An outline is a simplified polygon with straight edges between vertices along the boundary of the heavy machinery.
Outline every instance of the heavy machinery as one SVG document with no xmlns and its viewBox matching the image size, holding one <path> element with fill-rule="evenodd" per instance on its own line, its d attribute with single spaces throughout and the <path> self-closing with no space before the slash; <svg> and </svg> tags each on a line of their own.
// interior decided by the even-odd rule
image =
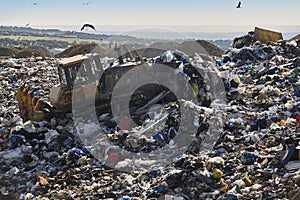
<svg viewBox="0 0 300 200">
<path fill-rule="evenodd" d="M 282 33 L 277 32 L 269 30 L 256 27 L 255 27 L 254 31 L 251 31 L 247 33 L 249 34 L 239 37 L 235 38 L 232 45 L 235 48 L 241 48 L 245 46 L 249 46 L 249 45 L 254 43 L 255 41 L 259 41 L 263 43 L 267 44 L 270 42 L 276 42 L 283 39 Z"/>
<path fill-rule="evenodd" d="M 89 86 L 87 85 L 95 80 L 89 80 L 88 72 L 89 73 L 92 71 L 96 73 L 100 70 L 99 65 L 100 67 L 99 59 L 96 54 L 93 59 L 94 63 L 89 63 L 90 65 L 86 62 L 86 69 L 88 70 L 86 74 L 77 74 L 78 70 L 84 61 L 90 58 L 92 58 L 92 54 L 87 54 L 83 55 L 78 55 L 68 58 L 63 59 L 57 62 L 57 67 L 59 78 L 60 84 L 51 88 L 49 95 L 49 102 L 41 98 L 42 97 L 33 96 L 34 91 L 31 91 L 30 87 L 25 87 L 25 85 L 19 88 L 17 95 L 17 99 L 18 99 L 21 117 L 25 120 L 34 120 L 39 121 L 52 116 L 50 115 L 57 115 L 71 111 L 72 107 L 72 96 L 73 90 L 76 90 L 80 88 L 73 87 L 76 77 L 82 79 L 82 85 L 86 85 L 87 88 Z"/>
<path fill-rule="evenodd" d="M 276 42 L 283 39 L 282 33 L 273 31 L 260 28 L 256 27 L 255 26 L 254 34 L 254 38 L 259 41 L 267 44 L 269 42 Z"/>
<path fill-rule="evenodd" d="M 25 120 L 32 120 L 39 121 L 52 118 L 53 116 L 57 117 L 72 110 L 72 94 L 75 92 L 82 92 L 82 97 L 81 102 L 90 102 L 89 100 L 94 98 L 98 114 L 99 113 L 109 112 L 111 96 L 115 85 L 122 76 L 124 74 L 132 68 L 148 65 L 136 49 L 132 50 L 136 54 L 136 58 L 134 58 L 131 52 L 127 51 L 127 57 L 125 58 L 120 54 L 120 49 L 117 49 L 119 56 L 118 61 L 107 66 L 103 66 L 103 63 L 100 62 L 100 58 L 98 54 L 94 53 L 79 55 L 63 59 L 57 62 L 57 67 L 60 84 L 51 88 L 49 95 L 49 101 L 46 101 L 40 97 L 34 96 L 30 88 L 24 85 L 20 87 L 17 94 L 17 98 L 19 105 L 21 117 Z M 150 85 L 142 88 L 134 93 L 131 103 L 133 108 L 143 114 L 143 112 L 140 107 L 147 109 L 149 107 L 165 98 L 169 101 L 175 101 L 176 97 L 165 88 L 159 85 Z M 136 74 L 133 78 L 143 78 L 143 72 Z M 179 64 L 170 63 L 174 67 L 179 66 Z M 93 90 L 96 83 L 97 85 L 97 91 Z M 83 107 L 90 106 L 82 104 Z M 124 91 L 124 95 L 128 92 Z"/>
</svg>

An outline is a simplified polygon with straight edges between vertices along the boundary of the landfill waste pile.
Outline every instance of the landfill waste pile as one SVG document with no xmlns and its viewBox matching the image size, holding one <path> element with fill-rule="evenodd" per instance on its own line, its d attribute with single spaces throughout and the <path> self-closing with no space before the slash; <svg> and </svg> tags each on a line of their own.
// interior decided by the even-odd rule
<svg viewBox="0 0 300 200">
<path fill-rule="evenodd" d="M 41 95 L 46 98 L 49 92 L 49 85 L 57 84 L 57 75 L 54 61 L 50 59 L 7 59 L 0 62 L 1 72 L 0 155 L 0 199 L 152 199 L 217 199 L 221 200 L 244 199 L 300 199 L 300 136 L 299 132 L 300 120 L 300 85 L 299 81 L 300 57 L 300 40 L 281 41 L 264 44 L 247 35 L 250 39 L 242 39 L 222 57 L 214 57 L 214 63 L 200 55 L 177 57 L 173 51 L 166 52 L 154 61 L 183 62 L 178 69 L 194 88 L 195 99 L 185 99 L 182 104 L 175 102 L 163 105 L 158 112 L 154 111 L 151 115 L 144 117 L 140 126 L 132 130 L 128 129 L 129 124 L 125 121 L 118 124 L 109 113 L 98 116 L 101 129 L 91 122 L 81 122 L 75 126 L 72 113 L 67 114 L 63 119 L 54 117 L 47 121 L 21 121 L 15 92 L 25 82 L 32 86 L 33 95 Z M 85 145 L 79 134 L 91 135 L 101 132 L 110 140 L 110 145 L 136 152 L 147 153 L 166 146 L 172 155 L 174 149 L 172 140 L 183 135 L 178 135 L 178 127 L 183 119 L 180 106 L 188 107 L 188 113 L 196 114 L 197 118 L 189 118 L 190 122 L 197 130 L 189 146 L 168 165 L 156 163 L 149 168 L 144 168 L 142 159 L 138 164 L 139 168 L 127 171 L 110 168 L 106 163 L 116 163 L 120 159 L 120 155 L 114 153 L 115 148 L 106 149 L 105 155 L 100 155 L 90 146 Z M 205 66 L 201 69 L 217 67 L 226 93 L 226 102 L 213 101 L 221 93 L 213 88 L 205 79 L 185 66 Z M 209 151 L 202 151 L 206 140 L 214 131 L 218 136 Z M 138 133 L 145 132 L 150 127 L 158 132 L 154 135 L 142 138 Z M 129 160 L 121 163 L 121 168 L 132 164 Z M 220 129 L 214 127 L 218 122 L 222 125 Z"/>
</svg>

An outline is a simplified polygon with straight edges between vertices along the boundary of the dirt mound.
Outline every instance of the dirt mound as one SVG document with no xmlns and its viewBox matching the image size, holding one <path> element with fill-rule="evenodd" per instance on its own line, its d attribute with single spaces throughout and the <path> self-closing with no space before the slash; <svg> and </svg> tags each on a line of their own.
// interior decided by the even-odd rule
<svg viewBox="0 0 300 200">
<path fill-rule="evenodd" d="M 161 49 L 165 51 L 168 50 L 174 50 L 178 49 L 179 45 L 179 43 L 175 42 L 154 42 L 156 43 L 152 43 L 149 47 L 150 48 L 157 49 Z"/>
<path fill-rule="evenodd" d="M 196 52 L 200 54 L 207 54 L 211 56 L 222 56 L 222 54 L 224 54 L 223 50 L 218 47 L 215 45 L 207 41 L 203 40 L 198 40 L 194 41 L 190 40 L 192 41 L 185 41 L 181 43 L 178 49 L 178 50 L 182 51 L 187 54 L 193 54 Z"/>
<path fill-rule="evenodd" d="M 56 55 L 56 57 L 69 57 L 74 56 L 80 54 L 89 53 L 93 51 L 95 49 L 96 52 L 100 52 L 100 56 L 103 57 L 108 55 L 109 50 L 103 47 L 98 46 L 96 43 L 90 43 L 86 44 L 80 44 L 74 45 L 68 48 L 62 52 Z"/>
<path fill-rule="evenodd" d="M 300 40 L 300 34 L 297 35 L 290 39 L 291 40 Z"/>
<path fill-rule="evenodd" d="M 25 58 L 34 56 L 35 57 L 52 57 L 53 55 L 52 53 L 45 48 L 44 47 L 36 46 L 32 46 L 24 49 L 20 48 L 4 47 L 0 47 L 0 56 L 4 56 L 20 58 Z"/>
<path fill-rule="evenodd" d="M 153 57 L 158 56 L 162 53 L 167 50 L 173 50 L 173 51 L 178 49 L 179 45 L 178 43 L 174 42 L 157 42 L 153 43 L 146 48 L 143 48 L 139 50 L 142 55 L 142 56 L 147 57 Z"/>
<path fill-rule="evenodd" d="M 165 50 L 160 48 L 141 48 L 143 49 L 139 49 L 140 54 L 144 57 L 146 57 L 150 58 L 158 56 L 162 54 Z"/>
<path fill-rule="evenodd" d="M 141 54 L 140 49 L 144 49 L 146 46 L 142 44 L 136 43 L 127 43 L 126 45 L 127 49 L 131 52 L 134 57 L 135 55 L 134 51 L 133 53 L 133 48 L 137 49 Z M 117 50 L 116 52 L 115 48 L 110 48 L 112 49 L 108 49 L 109 51 L 108 57 L 112 57 L 116 58 L 118 57 Z M 117 47 L 120 47 L 121 52 L 122 56 L 127 56 L 127 51 L 124 45 L 120 45 Z"/>
<path fill-rule="evenodd" d="M 3 56 L 16 57 L 17 53 L 18 55 L 19 50 L 15 48 L 9 47 L 0 47 L 0 56 Z"/>
<path fill-rule="evenodd" d="M 180 44 L 176 42 L 157 42 L 150 45 L 149 47 L 142 51 L 143 56 L 147 56 L 151 57 L 156 56 L 165 51 L 166 50 L 178 50 L 190 55 L 194 54 L 196 52 L 200 54 L 207 54 L 211 56 L 221 56 L 224 54 L 223 50 L 218 47 L 215 45 L 207 41 L 203 40 L 192 40 L 188 41 L 185 41 Z"/>
<path fill-rule="evenodd" d="M 52 53 L 45 48 L 44 47 L 36 46 L 32 46 L 27 48 L 26 48 L 22 50 L 20 50 L 16 56 L 18 58 L 25 58 L 34 56 L 35 57 L 52 57 L 53 55 Z"/>
</svg>

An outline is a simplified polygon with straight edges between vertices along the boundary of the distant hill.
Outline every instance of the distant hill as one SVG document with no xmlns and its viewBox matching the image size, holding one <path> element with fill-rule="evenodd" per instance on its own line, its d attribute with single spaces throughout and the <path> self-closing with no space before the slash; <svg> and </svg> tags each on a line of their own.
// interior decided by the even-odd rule
<svg viewBox="0 0 300 200">
<path fill-rule="evenodd" d="M 29 27 L 6 26 L 5 26 L 0 26 L 0 36 L 23 36 L 44 37 L 50 37 L 69 38 L 91 40 L 95 40 L 100 41 L 105 40 L 117 42 L 120 41 L 138 41 L 136 40 L 144 41 L 144 39 L 139 39 L 135 37 L 131 36 L 123 35 L 114 35 L 102 34 L 96 33 L 98 34 L 87 33 L 79 31 L 64 31 L 57 29 L 37 29 Z"/>
<path fill-rule="evenodd" d="M 79 31 L 64 31 L 57 29 L 38 29 L 27 27 L 5 26 L 0 26 L 0 46 L 11 47 L 19 47 L 24 48 L 32 46 L 42 46 L 53 52 L 58 52 L 54 49 L 65 49 L 71 46 L 71 48 L 61 54 L 57 54 L 64 57 L 84 52 L 84 47 L 88 52 L 96 46 L 94 45 L 86 46 L 81 44 L 88 43 L 100 43 L 102 47 L 109 48 L 109 52 L 108 56 L 112 56 L 115 57 L 116 53 L 112 50 L 116 45 L 120 46 L 123 44 L 127 44 L 128 48 L 132 50 L 131 46 L 137 48 L 143 48 L 142 53 L 147 57 L 158 53 L 146 48 L 158 49 L 183 50 L 189 51 L 186 53 L 190 53 L 197 47 L 187 47 L 189 43 L 185 43 L 179 44 L 185 40 L 172 41 L 172 37 L 169 34 L 170 40 L 153 38 L 138 38 L 127 35 L 111 35 L 87 33 Z M 197 49 L 199 53 L 207 52 L 211 55 L 220 56 L 222 51 L 226 51 L 230 48 L 231 40 L 211 40 L 207 42 L 203 40 L 198 40 L 198 43 L 205 48 L 201 50 Z M 0 53 L 6 55 L 14 55 L 9 51 L 6 53 Z M 107 49 L 102 52 L 106 54 Z M 211 44 L 217 45 L 215 47 Z M 77 47 L 76 44 L 80 44 Z"/>
<path fill-rule="evenodd" d="M 100 34 L 93 34 L 81 32 L 73 31 L 64 31 L 57 29 L 38 29 L 27 27 L 7 26 L 0 26 L 0 35 L 4 35 L 11 36 L 9 35 L 27 36 L 48 37 L 60 37 L 71 38 L 90 39 L 101 40 L 110 37 L 110 35 Z"/>
<path fill-rule="evenodd" d="M 56 29 L 37 29 L 26 27 L 0 26 L 0 45 L 3 46 L 0 50 L 0 56 L 21 57 L 27 57 L 36 56 L 49 57 L 54 55 L 49 50 L 53 51 L 55 49 L 66 49 L 55 56 L 60 57 L 67 57 L 79 54 L 91 52 L 97 45 L 100 41 L 100 51 L 102 56 L 116 57 L 116 53 L 113 48 L 117 46 L 120 47 L 125 43 L 131 52 L 133 46 L 134 47 L 140 50 L 141 54 L 146 57 L 153 57 L 166 50 L 179 50 L 184 52 L 187 54 L 193 54 L 196 52 L 201 54 L 205 54 L 207 53 L 212 56 L 220 56 L 228 49 L 230 40 L 211 41 L 199 40 L 190 40 L 186 41 L 180 40 L 174 41 L 170 40 L 138 38 L 126 35 L 113 35 L 95 34 L 73 31 L 63 31 Z M 79 38 L 82 38 L 78 41 L 74 41 Z M 125 53 L 122 49 L 122 53 Z"/>
</svg>

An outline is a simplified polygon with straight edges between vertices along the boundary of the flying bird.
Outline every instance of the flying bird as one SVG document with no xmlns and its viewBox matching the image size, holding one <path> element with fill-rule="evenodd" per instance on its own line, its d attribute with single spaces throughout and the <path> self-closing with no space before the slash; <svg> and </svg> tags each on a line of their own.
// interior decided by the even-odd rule
<svg viewBox="0 0 300 200">
<path fill-rule="evenodd" d="M 93 25 L 89 24 L 84 24 L 81 29 L 81 31 L 85 29 L 86 28 L 90 28 L 95 30 L 96 32 L 96 29 Z"/>
<path fill-rule="evenodd" d="M 90 1 L 88 2 L 86 2 L 81 5 L 88 5 L 92 2 Z"/>
<path fill-rule="evenodd" d="M 31 23 L 27 23 L 26 26 L 29 26 L 30 24 Z"/>
<path fill-rule="evenodd" d="M 241 8 L 241 1 L 239 1 L 237 6 L 235 7 L 237 8 Z"/>
<path fill-rule="evenodd" d="M 32 5 L 37 5 L 38 3 L 37 2 L 33 2 Z"/>
</svg>

